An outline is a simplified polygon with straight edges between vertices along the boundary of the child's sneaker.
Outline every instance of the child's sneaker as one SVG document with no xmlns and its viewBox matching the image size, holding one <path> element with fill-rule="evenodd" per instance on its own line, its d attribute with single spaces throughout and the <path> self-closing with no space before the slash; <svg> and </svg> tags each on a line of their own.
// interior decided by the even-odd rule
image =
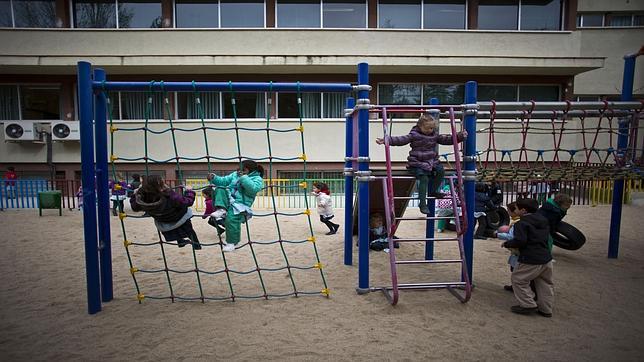
<svg viewBox="0 0 644 362">
<path fill-rule="evenodd" d="M 201 244 L 197 241 L 198 242 L 193 242 L 192 245 L 194 250 L 201 250 L 202 248 Z"/>
<path fill-rule="evenodd" d="M 222 248 L 223 251 L 226 252 L 234 252 L 235 250 L 235 244 L 224 244 Z"/>
<path fill-rule="evenodd" d="M 190 243 L 190 240 L 186 239 L 181 239 L 177 241 L 178 248 L 179 247 L 181 248 L 184 247 Z"/>
</svg>

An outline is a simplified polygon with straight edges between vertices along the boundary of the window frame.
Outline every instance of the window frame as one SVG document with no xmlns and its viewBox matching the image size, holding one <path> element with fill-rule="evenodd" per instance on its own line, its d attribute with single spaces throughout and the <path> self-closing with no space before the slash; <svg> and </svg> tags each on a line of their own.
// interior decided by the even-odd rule
<svg viewBox="0 0 644 362">
<path fill-rule="evenodd" d="M 17 105 L 18 119 L 15 121 L 40 121 L 45 123 L 64 119 L 63 108 L 63 99 L 64 95 L 62 91 L 62 83 L 30 83 L 2 82 L 0 85 L 3 86 L 11 86 L 16 87 Z M 58 97 L 58 118 L 54 119 L 24 119 L 23 114 L 23 104 L 22 97 L 23 93 L 22 88 L 25 87 L 37 87 L 55 89 L 59 90 Z"/>
</svg>

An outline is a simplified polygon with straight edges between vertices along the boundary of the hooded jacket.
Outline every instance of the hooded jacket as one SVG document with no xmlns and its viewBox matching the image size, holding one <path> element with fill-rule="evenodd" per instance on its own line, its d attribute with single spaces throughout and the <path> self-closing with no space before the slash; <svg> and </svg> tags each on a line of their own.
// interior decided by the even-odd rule
<svg viewBox="0 0 644 362">
<path fill-rule="evenodd" d="M 555 199 L 550 198 L 544 203 L 538 211 L 538 213 L 545 217 L 548 220 L 550 228 L 550 233 L 554 234 L 558 226 L 561 221 L 566 215 L 567 211 L 561 208 L 554 200 Z"/>
<path fill-rule="evenodd" d="M 411 149 L 408 158 L 408 167 L 421 169 L 427 171 L 431 171 L 440 163 L 438 159 L 437 148 L 437 144 L 448 145 L 453 144 L 451 134 L 440 135 L 435 129 L 431 134 L 426 135 L 421 132 L 418 126 L 414 126 L 411 130 L 409 134 L 402 136 L 390 136 L 389 141 L 390 145 L 395 146 L 402 146 L 410 143 Z M 458 142 L 465 140 L 461 131 L 457 135 Z"/>
<path fill-rule="evenodd" d="M 130 199 L 132 210 L 137 211 L 145 211 L 157 221 L 163 223 L 174 223 L 182 219 L 188 212 L 188 207 L 194 203 L 195 193 L 193 190 L 186 190 L 183 196 L 179 193 L 174 192 L 170 189 L 166 189 L 155 197 L 152 201 L 144 201 L 144 196 L 140 191 L 132 195 Z"/>
<path fill-rule="evenodd" d="M 216 176 L 209 182 L 212 184 L 219 187 L 227 187 L 230 195 L 234 200 L 235 202 L 240 203 L 248 207 L 251 207 L 255 199 L 257 193 L 263 189 L 263 180 L 258 171 L 254 171 L 246 175 L 239 175 L 238 172 L 234 172 L 226 176 Z"/>
<path fill-rule="evenodd" d="M 514 226 L 514 239 L 504 242 L 503 246 L 507 248 L 518 248 L 520 253 L 518 261 L 525 264 L 539 265 L 546 264 L 552 260 L 552 257 L 548 246 L 549 234 L 549 224 L 547 219 L 539 213 L 525 214 Z"/>
</svg>

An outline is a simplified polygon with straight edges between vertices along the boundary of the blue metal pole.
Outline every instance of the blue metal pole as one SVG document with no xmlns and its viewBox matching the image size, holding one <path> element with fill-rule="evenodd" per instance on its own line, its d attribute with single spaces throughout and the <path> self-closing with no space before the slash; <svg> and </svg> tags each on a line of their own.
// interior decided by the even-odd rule
<svg viewBox="0 0 644 362">
<path fill-rule="evenodd" d="M 100 280 L 97 232 L 97 218 L 95 204 L 96 200 L 95 189 L 95 176 L 93 130 L 93 102 L 91 72 L 91 64 L 87 62 L 78 62 L 77 74 L 78 78 L 79 114 L 81 143 L 81 159 L 84 207 L 83 209 L 87 287 L 88 309 L 89 314 L 94 314 L 101 311 Z"/>
<path fill-rule="evenodd" d="M 107 111 L 106 94 L 101 91 L 94 94 L 95 114 L 95 122 L 94 129 L 96 144 L 96 180 L 98 203 L 99 250 L 100 254 L 101 286 L 102 298 L 103 302 L 110 302 L 113 298 L 112 262 L 111 251 L 110 220 L 109 211 L 108 172 L 107 137 Z M 97 69 L 93 72 L 95 81 L 102 82 L 107 78 L 104 69 Z"/>
<path fill-rule="evenodd" d="M 353 115 L 347 115 L 345 121 L 345 153 L 346 157 L 345 166 L 345 193 L 345 212 L 344 245 L 344 265 L 352 265 L 353 237 L 353 178 L 352 161 L 348 160 L 353 156 Z M 355 99 L 349 96 L 346 101 L 346 109 L 352 109 L 355 105 Z M 347 173 L 351 168 L 351 174 Z"/>
<path fill-rule="evenodd" d="M 359 181 L 358 197 L 359 201 L 358 210 L 359 263 L 359 281 L 357 291 L 360 294 L 369 293 L 369 182 L 367 177 Z M 358 164 L 359 176 L 369 176 L 369 163 L 367 160 L 369 156 L 369 110 L 363 106 L 369 105 L 369 90 L 360 90 L 358 93 L 358 99 L 357 103 L 363 107 L 358 112 L 358 155 L 362 158 Z M 358 82 L 359 86 L 365 86 L 369 85 L 368 63 L 358 63 Z"/>
<path fill-rule="evenodd" d="M 426 224 L 426 232 L 425 239 L 433 239 L 435 235 L 435 223 L 433 219 L 427 219 Z M 427 241 L 425 247 L 425 260 L 434 260 L 434 241 Z M 435 216 L 435 203 L 433 201 L 427 204 L 429 211 L 429 216 Z M 429 105 L 438 105 L 440 99 L 433 97 L 429 101 Z M 437 144 L 435 151 L 438 156 L 438 146 Z M 439 132 L 440 127 L 435 131 Z"/>
<path fill-rule="evenodd" d="M 464 236 L 464 252 L 470 281 L 473 281 L 473 235 L 476 222 L 474 218 L 474 205 L 476 162 L 475 163 L 476 151 L 476 115 L 472 110 L 468 110 L 467 114 L 464 118 L 465 128 L 468 134 L 465 144 L 464 181 L 464 187 L 467 210 L 465 210 L 468 222 L 468 227 Z M 465 104 L 474 105 L 477 103 L 477 83 L 474 81 L 468 81 L 465 86 Z"/>
<path fill-rule="evenodd" d="M 621 217 L 622 213 L 622 205 L 624 193 L 624 179 L 615 181 L 613 186 L 612 205 L 609 240 L 608 253 L 608 258 L 618 258 Z M 637 54 L 625 56 L 621 101 L 632 101 L 635 66 Z M 628 142 L 629 122 L 630 120 L 626 118 L 619 119 L 619 129 L 618 133 L 616 157 L 619 159 L 624 159 Z"/>
</svg>

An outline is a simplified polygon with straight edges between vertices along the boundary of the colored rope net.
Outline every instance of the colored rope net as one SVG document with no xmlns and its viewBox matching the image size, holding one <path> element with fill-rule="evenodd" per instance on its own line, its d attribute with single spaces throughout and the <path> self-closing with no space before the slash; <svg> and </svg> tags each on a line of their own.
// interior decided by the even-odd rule
<svg viewBox="0 0 644 362">
<path fill-rule="evenodd" d="M 477 152 L 478 179 L 486 181 L 580 181 L 630 179 L 641 179 L 643 175 L 644 148 L 642 144 L 639 121 L 641 117 L 642 105 L 637 108 L 617 111 L 611 108 L 609 102 L 605 102 L 601 108 L 571 111 L 571 102 L 567 102 L 567 107 L 562 111 L 535 111 L 538 103 L 534 101 L 528 109 L 511 112 L 515 116 L 511 118 L 496 109 L 496 102 L 492 101 L 492 105 L 489 111 L 479 115 L 477 121 L 478 131 L 479 146 L 486 141 L 486 148 Z M 621 131 L 628 135 L 628 145 L 624 148 L 618 148 L 617 139 Z M 447 161 L 449 154 L 443 154 L 442 158 Z"/>
<path fill-rule="evenodd" d="M 124 162 L 143 162 L 145 166 L 145 175 L 149 177 L 151 164 L 175 163 L 178 178 L 177 185 L 186 182 L 181 162 L 194 161 L 206 161 L 208 173 L 213 171 L 213 161 L 236 161 L 240 164 L 245 159 L 268 162 L 268 179 L 263 191 L 271 200 L 272 209 L 254 213 L 253 217 L 274 219 L 276 238 L 268 240 L 254 240 L 251 228 L 252 221 L 244 222 L 246 240 L 239 243 L 234 258 L 222 250 L 224 243 L 220 234 L 214 242 L 201 242 L 202 250 L 196 251 L 189 246 L 182 249 L 177 248 L 177 242 L 166 241 L 157 229 L 155 242 L 132 241 L 144 237 L 144 230 L 148 229 L 153 220 L 145 215 L 120 213 L 119 217 L 123 239 L 131 274 L 139 302 L 146 298 L 191 301 L 253 299 L 266 299 L 291 296 L 320 295 L 329 296 L 329 291 L 313 233 L 308 197 L 307 164 L 304 139 L 303 112 L 299 85 L 297 95 L 299 118 L 298 128 L 279 128 L 271 126 L 270 109 L 273 97 L 268 97 L 264 127 L 242 127 L 238 121 L 237 100 L 231 82 L 229 91 L 233 116 L 232 126 L 211 126 L 219 122 L 206 121 L 202 94 L 198 91 L 194 80 L 192 98 L 200 127 L 179 127 L 173 118 L 170 97 L 160 81 L 164 117 L 163 124 L 169 126 L 158 130 L 151 126 L 151 117 L 159 97 L 152 89 L 156 82 L 152 81 L 146 95 L 143 127 L 116 127 L 114 123 L 114 107 L 111 96 L 107 94 L 109 116 L 110 146 L 110 162 L 113 181 L 118 179 L 117 160 Z M 297 161 L 302 161 L 303 177 L 294 185 L 275 184 L 273 178 L 273 165 L 275 161 Z M 124 157 L 118 155 L 115 144 L 118 132 L 140 132 L 143 137 L 144 155 L 139 157 Z M 242 154 L 242 132 L 265 133 L 268 155 L 261 157 L 247 157 Z M 292 157 L 279 157 L 274 154 L 274 135 L 278 134 L 295 134 L 301 149 L 300 155 Z M 177 142 L 179 134 L 200 133 L 203 137 L 203 148 L 206 154 L 195 156 L 181 156 Z M 275 196 L 282 192 L 301 193 L 305 201 L 305 210 L 298 212 L 286 212 L 278 210 Z M 234 132 L 236 156 L 221 157 L 210 155 L 216 148 L 208 140 L 214 136 L 223 137 L 224 132 Z M 173 157 L 155 158 L 149 152 L 150 140 L 163 135 L 170 136 Z M 305 235 L 295 235 L 282 225 L 287 219 L 306 218 L 307 231 Z M 149 259 L 150 248 L 158 248 L 160 255 L 156 259 L 158 265 L 136 265 Z M 267 249 L 279 246 L 280 258 L 276 260 L 274 252 L 266 253 Z M 140 227 L 133 230 L 126 230 L 126 219 Z M 318 278 L 322 284 L 320 289 L 312 290 L 310 286 Z M 243 258 L 237 255 L 248 250 L 252 258 Z M 192 255 L 188 264 L 184 253 L 189 250 Z M 208 226 L 208 235 L 216 235 L 216 231 Z M 205 185 L 194 190 L 196 191 L 209 187 L 216 188 L 211 185 Z M 196 288 L 188 288 L 196 283 Z"/>
</svg>

